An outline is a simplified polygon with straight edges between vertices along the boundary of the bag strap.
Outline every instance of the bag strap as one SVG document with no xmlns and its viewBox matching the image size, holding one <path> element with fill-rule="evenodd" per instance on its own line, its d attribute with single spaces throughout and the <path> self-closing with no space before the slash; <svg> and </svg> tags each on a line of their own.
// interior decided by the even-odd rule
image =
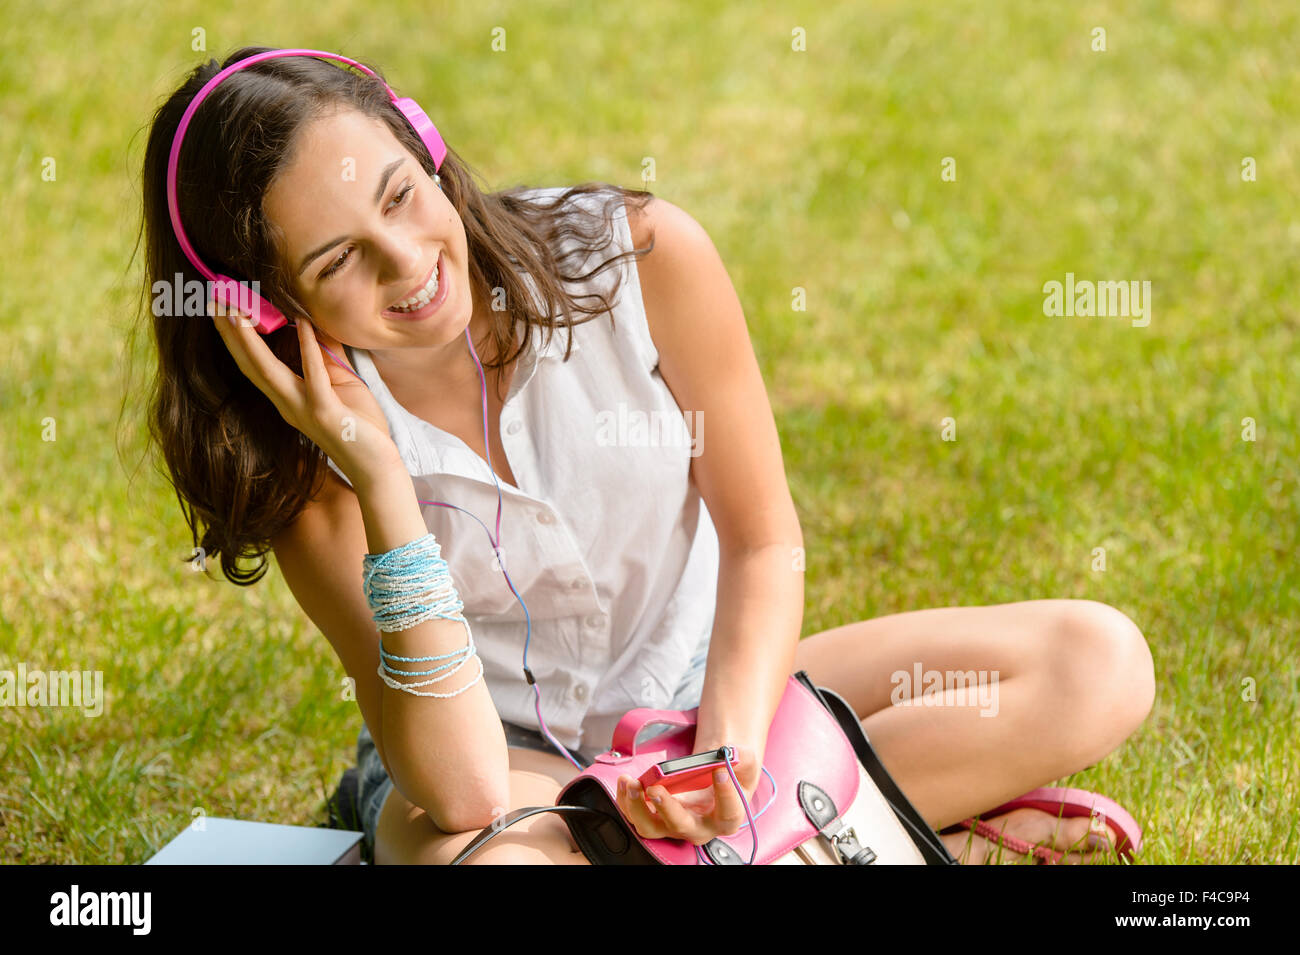
<svg viewBox="0 0 1300 955">
<path fill-rule="evenodd" d="M 482 829 L 468 845 L 452 860 L 451 865 L 458 865 L 485 845 L 490 840 L 517 822 L 543 812 L 554 812 L 568 814 L 591 814 L 619 824 L 614 830 L 622 833 L 621 820 L 616 819 L 608 813 L 585 806 L 562 804 L 550 806 L 527 807 L 514 810 Z M 623 851 L 612 847 L 611 851 Z"/>
<path fill-rule="evenodd" d="M 624 755 L 636 755 L 636 739 L 643 728 L 654 724 L 662 724 L 680 727 L 696 726 L 698 707 L 685 711 L 664 710 L 649 708 L 637 708 L 627 712 L 619 721 L 613 733 L 611 750 Z"/>
</svg>

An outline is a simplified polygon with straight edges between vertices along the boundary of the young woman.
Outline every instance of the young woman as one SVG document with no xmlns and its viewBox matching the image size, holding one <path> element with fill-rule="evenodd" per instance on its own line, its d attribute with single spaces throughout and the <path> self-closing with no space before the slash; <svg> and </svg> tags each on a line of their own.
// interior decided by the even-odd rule
<svg viewBox="0 0 1300 955">
<path fill-rule="evenodd" d="M 1088 600 L 1043 600 L 898 613 L 802 636 L 802 535 L 785 478 L 778 435 L 737 296 L 709 236 L 687 213 L 647 192 L 605 186 L 482 192 L 453 150 L 439 168 L 378 81 L 320 58 L 270 58 L 227 76 L 194 113 L 179 158 L 177 205 L 191 243 L 211 269 L 250 280 L 295 323 L 264 337 L 246 322 L 153 315 L 160 367 L 149 418 L 196 541 L 241 586 L 261 579 L 271 549 L 293 593 L 351 676 L 365 726 L 358 743 L 362 822 L 377 862 L 445 862 L 509 808 L 550 803 L 579 764 L 607 747 L 616 720 L 632 707 L 699 708 L 696 749 L 732 744 L 746 799 L 757 789 L 767 729 L 789 674 L 798 668 L 846 697 L 899 785 L 962 861 L 1093 861 L 1140 844 L 1124 813 L 1057 818 L 1081 793 L 1048 789 L 1018 807 L 1007 800 L 1097 762 L 1131 735 L 1153 705 L 1153 663 L 1142 633 L 1120 610 Z M 370 559 L 403 553 L 432 533 L 465 611 L 385 630 L 360 573 Z M 202 278 L 181 251 L 167 213 L 167 156 L 184 109 L 220 66 L 198 67 L 155 113 L 143 171 L 149 282 Z M 678 797 L 629 785 L 618 799 L 640 832 L 699 843 L 738 831 L 746 816 L 726 774 L 712 788 Z M 543 813 L 506 831 L 470 861 L 584 864 L 559 817 Z M 389 661 L 455 657 L 462 663 L 433 696 L 415 694 Z M 977 705 L 954 684 L 910 686 L 911 674 L 992 674 L 994 705 Z M 242 48 L 224 67 L 267 48 Z"/>
</svg>

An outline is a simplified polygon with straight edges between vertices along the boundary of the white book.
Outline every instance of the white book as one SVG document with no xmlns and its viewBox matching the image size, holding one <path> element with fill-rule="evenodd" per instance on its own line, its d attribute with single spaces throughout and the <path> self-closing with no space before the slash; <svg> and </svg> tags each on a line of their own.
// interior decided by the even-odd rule
<svg viewBox="0 0 1300 955">
<path fill-rule="evenodd" d="M 182 865 L 264 864 L 269 865 L 314 865 L 359 864 L 362 832 L 266 823 L 211 817 L 200 817 L 143 864 Z"/>
</svg>

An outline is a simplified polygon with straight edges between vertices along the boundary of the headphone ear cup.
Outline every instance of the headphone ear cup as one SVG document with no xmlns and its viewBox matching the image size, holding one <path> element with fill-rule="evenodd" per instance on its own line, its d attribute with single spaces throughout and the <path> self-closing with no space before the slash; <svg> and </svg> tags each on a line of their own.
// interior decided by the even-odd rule
<svg viewBox="0 0 1300 955">
<path fill-rule="evenodd" d="M 410 97 L 393 98 L 393 104 L 406 118 L 424 143 L 434 162 L 435 168 L 440 168 L 448 151 L 445 143 L 425 111 Z"/>
<path fill-rule="evenodd" d="M 287 317 L 269 301 L 248 285 L 223 274 L 218 274 L 213 282 L 213 297 L 228 309 L 235 309 L 254 319 L 253 323 L 260 335 L 267 335 L 289 323 Z"/>
</svg>

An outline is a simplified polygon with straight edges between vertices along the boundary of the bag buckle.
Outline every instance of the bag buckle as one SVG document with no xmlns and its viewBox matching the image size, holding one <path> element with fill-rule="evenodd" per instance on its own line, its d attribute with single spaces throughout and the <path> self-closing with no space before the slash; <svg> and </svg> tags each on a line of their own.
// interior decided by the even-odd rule
<svg viewBox="0 0 1300 955">
<path fill-rule="evenodd" d="M 849 865 L 862 865 L 875 863 L 877 856 L 871 848 L 861 846 L 855 831 L 851 826 L 846 826 L 841 823 L 842 827 L 836 832 L 826 835 L 832 847 L 836 852 L 842 864 Z"/>
<path fill-rule="evenodd" d="M 808 780 L 800 780 L 797 789 L 799 802 L 809 820 L 818 829 L 818 835 L 828 843 L 840 864 L 851 865 L 864 865 L 874 863 L 878 857 L 871 848 L 862 846 L 854 829 L 845 823 L 829 794 Z"/>
</svg>

